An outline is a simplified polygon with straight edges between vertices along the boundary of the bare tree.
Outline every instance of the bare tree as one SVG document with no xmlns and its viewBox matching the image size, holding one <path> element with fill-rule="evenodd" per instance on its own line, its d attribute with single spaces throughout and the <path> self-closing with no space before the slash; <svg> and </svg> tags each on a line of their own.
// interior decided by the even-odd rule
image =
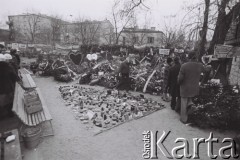
<svg viewBox="0 0 240 160">
<path fill-rule="evenodd" d="M 123 29 L 124 33 L 124 36 L 126 36 L 126 40 L 127 44 L 131 44 L 129 45 L 133 46 L 139 43 L 138 27 L 137 18 L 135 14 L 133 12 L 133 15 L 129 22 L 129 28 L 125 28 Z"/>
<path fill-rule="evenodd" d="M 88 45 L 97 44 L 99 40 L 99 31 L 101 24 L 101 22 L 99 21 L 93 21 L 82 18 L 80 18 L 75 22 L 75 26 L 73 28 L 73 33 L 75 37 L 76 38 L 80 40 L 82 45 Z"/>
<path fill-rule="evenodd" d="M 126 26 L 128 25 L 130 21 L 133 17 L 134 13 L 134 11 L 132 10 L 126 13 L 125 12 L 122 8 L 123 7 L 120 0 L 115 0 L 114 5 L 112 7 L 112 15 L 114 27 L 115 39 L 115 44 L 118 44 L 119 43 L 119 39 L 121 35 L 121 34 Z"/>
<path fill-rule="evenodd" d="M 200 60 L 203 55 L 204 55 L 205 51 L 206 38 L 208 29 L 208 22 L 209 12 L 210 4 L 210 0 L 205 0 L 205 4 L 204 19 L 203 25 L 201 30 L 200 31 L 200 39 L 201 37 L 198 50 L 198 59 Z"/>
<path fill-rule="evenodd" d="M 206 32 L 206 38 L 211 39 L 210 44 L 210 46 L 208 50 L 208 54 L 213 54 L 214 50 L 214 46 L 217 44 L 223 44 L 224 42 L 235 12 L 240 10 L 240 2 L 237 0 L 205 0 L 201 0 L 200 2 L 190 6 L 186 7 L 188 11 L 188 12 L 185 17 L 184 16 L 185 21 L 182 21 L 183 30 L 188 30 L 188 33 L 189 39 L 194 39 L 198 41 L 200 36 L 200 39 L 201 43 L 199 43 L 198 48 L 202 50 L 200 51 L 199 49 L 200 54 L 204 53 L 203 46 L 208 41 L 204 40 L 205 34 Z M 200 11 L 204 9 L 204 13 Z"/>
<path fill-rule="evenodd" d="M 216 23 L 216 25 L 213 36 L 211 41 L 210 46 L 208 50 L 209 54 L 213 54 L 214 50 L 214 46 L 217 44 L 223 44 L 225 40 L 226 36 L 232 22 L 233 17 L 235 12 L 239 11 L 240 9 L 240 2 L 236 0 L 220 0 L 222 1 L 217 0 L 218 12 Z M 234 3 L 235 1 L 235 5 Z"/>
<path fill-rule="evenodd" d="M 123 3 L 123 9 L 122 7 L 121 12 L 125 14 L 126 15 L 130 14 L 137 9 L 140 8 L 141 10 L 146 9 L 148 10 L 150 8 L 143 3 L 147 0 L 125 0 Z"/>
<path fill-rule="evenodd" d="M 51 37 L 52 32 L 50 26 L 42 26 L 38 32 L 37 36 L 37 40 L 41 42 L 42 43 L 47 44 L 51 44 L 52 42 L 52 35 Z"/>
<path fill-rule="evenodd" d="M 55 16 L 51 16 L 51 40 L 53 48 L 55 49 L 55 46 L 57 42 L 60 42 L 60 39 L 61 29 L 63 25 L 63 20 L 59 17 L 61 16 L 56 15 Z"/>
<path fill-rule="evenodd" d="M 114 28 L 110 22 L 108 25 L 101 25 L 101 34 L 100 32 L 101 36 L 102 37 L 103 37 L 107 44 L 110 45 L 113 43 L 114 37 L 114 31 L 113 33 Z"/>
<path fill-rule="evenodd" d="M 174 15 L 166 17 L 165 18 L 167 19 L 167 23 L 165 20 L 165 26 L 163 30 L 162 30 L 164 34 L 161 39 L 162 44 L 166 47 L 164 48 L 176 48 L 180 47 L 184 48 L 186 45 L 185 34 L 184 30 L 181 29 L 181 27 L 172 24 L 172 21 L 175 21 L 176 16 Z"/>
<path fill-rule="evenodd" d="M 38 32 L 39 34 L 40 28 L 40 24 L 39 26 L 40 20 L 40 16 L 42 15 L 38 14 L 27 14 L 26 19 L 27 19 L 27 23 L 28 27 L 26 27 L 26 29 L 28 33 L 30 36 L 30 42 L 34 43 L 36 39 Z"/>
<path fill-rule="evenodd" d="M 13 22 L 10 18 L 10 21 L 7 22 L 7 25 L 9 25 L 10 35 L 10 40 L 13 41 L 21 41 L 25 42 L 23 41 L 28 41 L 28 39 L 29 35 L 25 34 L 22 32 L 21 31 L 21 26 L 20 26 L 17 24 L 13 24 Z"/>
</svg>

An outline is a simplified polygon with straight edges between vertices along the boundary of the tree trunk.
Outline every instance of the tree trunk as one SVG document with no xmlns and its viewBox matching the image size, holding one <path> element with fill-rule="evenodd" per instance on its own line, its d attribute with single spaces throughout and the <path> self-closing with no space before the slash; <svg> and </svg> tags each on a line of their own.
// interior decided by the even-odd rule
<svg viewBox="0 0 240 160">
<path fill-rule="evenodd" d="M 199 61 L 205 52 L 206 37 L 208 28 L 208 18 L 209 14 L 210 0 L 205 0 L 205 4 L 204 19 L 203 25 L 200 35 L 201 38 L 198 51 L 198 60 L 199 58 Z"/>
<path fill-rule="evenodd" d="M 214 52 L 214 48 L 216 44 L 224 44 L 225 39 L 231 24 L 233 17 L 235 11 L 240 10 L 240 2 L 238 2 L 227 15 L 225 11 L 227 3 L 223 3 L 218 7 L 220 7 L 219 10 L 218 16 L 216 24 L 216 28 L 215 28 L 212 40 L 210 44 L 210 46 L 208 50 L 208 54 L 213 54 Z"/>
</svg>

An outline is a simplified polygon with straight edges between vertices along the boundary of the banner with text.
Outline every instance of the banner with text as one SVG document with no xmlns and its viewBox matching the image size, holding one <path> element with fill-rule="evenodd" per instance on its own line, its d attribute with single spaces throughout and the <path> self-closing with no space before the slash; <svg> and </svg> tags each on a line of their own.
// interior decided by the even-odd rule
<svg viewBox="0 0 240 160">
<path fill-rule="evenodd" d="M 159 49 L 159 54 L 164 55 L 169 55 L 170 51 L 170 49 Z"/>
<path fill-rule="evenodd" d="M 239 56 L 238 54 L 240 54 L 240 47 L 236 47 L 229 45 L 216 45 L 214 51 L 214 55 L 218 58 L 231 58 L 238 55 Z"/>
</svg>

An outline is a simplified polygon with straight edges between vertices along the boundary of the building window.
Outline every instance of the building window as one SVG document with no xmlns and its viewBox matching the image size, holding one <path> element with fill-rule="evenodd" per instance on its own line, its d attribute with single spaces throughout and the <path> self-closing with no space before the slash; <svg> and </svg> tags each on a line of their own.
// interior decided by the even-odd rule
<svg viewBox="0 0 240 160">
<path fill-rule="evenodd" d="M 150 44 L 154 43 L 154 37 L 148 37 L 148 43 L 152 43 Z"/>
</svg>

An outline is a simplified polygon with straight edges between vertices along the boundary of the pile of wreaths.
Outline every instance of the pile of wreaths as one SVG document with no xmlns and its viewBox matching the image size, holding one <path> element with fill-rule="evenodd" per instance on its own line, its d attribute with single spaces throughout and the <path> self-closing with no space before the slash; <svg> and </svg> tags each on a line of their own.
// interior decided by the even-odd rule
<svg viewBox="0 0 240 160">
<path fill-rule="evenodd" d="M 99 85 L 108 88 L 113 88 L 117 85 L 119 81 L 119 77 L 115 74 L 114 73 L 119 67 L 122 61 L 116 60 L 112 63 L 111 64 L 108 60 L 102 63 L 98 66 L 87 72 L 81 75 L 79 82 L 81 84 Z M 131 66 L 130 72 L 130 76 L 131 82 L 130 80 L 131 85 L 131 89 L 135 91 L 139 91 L 142 92 L 146 84 L 149 77 L 153 72 L 155 70 L 151 67 L 150 63 L 141 63 L 141 64 L 133 66 Z M 156 70 L 149 82 L 146 88 L 146 92 L 152 94 L 158 94 L 162 92 L 162 77 L 160 71 L 161 70 Z"/>
</svg>

